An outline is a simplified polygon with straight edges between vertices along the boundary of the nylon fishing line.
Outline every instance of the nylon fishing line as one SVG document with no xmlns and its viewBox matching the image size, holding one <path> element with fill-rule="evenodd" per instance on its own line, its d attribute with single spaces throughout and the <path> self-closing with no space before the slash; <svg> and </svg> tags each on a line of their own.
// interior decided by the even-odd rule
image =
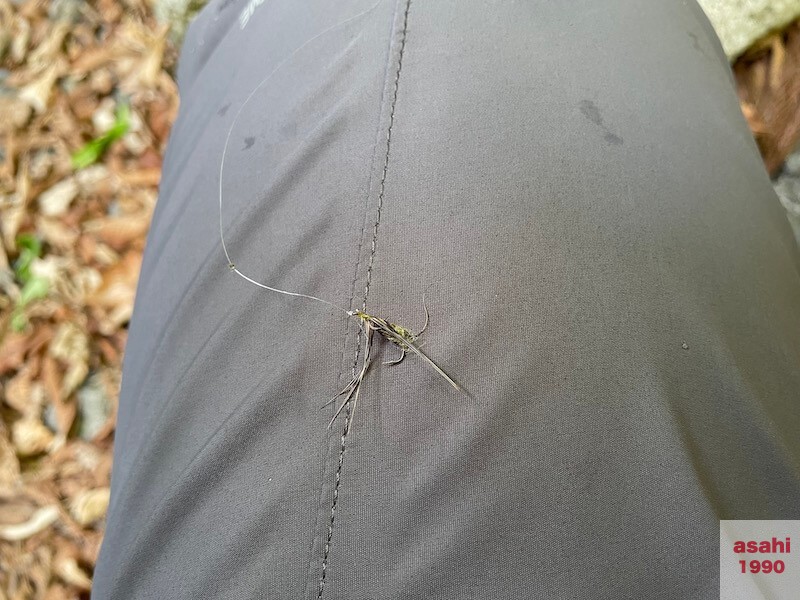
<svg viewBox="0 0 800 600">
<path fill-rule="evenodd" d="M 257 92 L 285 63 L 310 42 L 343 23 L 339 23 L 316 36 L 302 45 L 285 59 L 251 91 L 236 113 L 226 136 L 219 168 L 219 231 L 221 244 L 229 269 L 247 282 L 262 289 L 290 296 L 304 298 L 321 303 L 344 313 L 349 317 L 358 318 L 366 333 L 365 351 L 361 370 L 352 379 L 344 389 L 321 407 L 331 405 L 340 396 L 345 395 L 345 399 L 336 411 L 328 426 L 330 428 L 342 410 L 348 403 L 352 402 L 351 419 L 358 397 L 361 384 L 371 364 L 372 335 L 376 331 L 383 337 L 400 348 L 402 353 L 399 359 L 383 363 L 393 365 L 399 364 L 409 351 L 417 355 L 457 390 L 464 390 L 440 368 L 435 362 L 422 352 L 415 342 L 428 326 L 429 316 L 423 293 L 423 305 L 426 317 L 425 325 L 421 331 L 415 334 L 411 330 L 360 310 L 349 310 L 341 307 L 332 302 L 309 294 L 281 289 L 260 282 L 240 271 L 234 262 L 225 240 L 223 221 L 223 178 L 225 162 L 232 133 L 243 110 Z"/>
</svg>

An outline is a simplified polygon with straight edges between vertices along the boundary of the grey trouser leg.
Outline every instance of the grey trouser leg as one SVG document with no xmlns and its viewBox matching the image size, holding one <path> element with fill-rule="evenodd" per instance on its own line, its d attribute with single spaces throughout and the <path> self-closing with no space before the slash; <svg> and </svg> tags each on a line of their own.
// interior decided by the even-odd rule
<svg viewBox="0 0 800 600">
<path fill-rule="evenodd" d="M 311 599 L 718 598 L 718 519 L 799 519 L 800 510 L 800 255 L 737 103 L 730 69 L 704 13 L 692 1 L 592 0 L 510 2 L 450 0 L 212 1 L 189 29 L 178 73 L 183 104 L 168 147 L 160 195 L 148 241 L 125 360 L 107 533 L 95 575 L 94 599 L 150 598 Z M 422 293 L 431 314 L 424 351 L 466 389 L 462 395 L 413 354 L 392 367 L 398 349 L 378 338 L 352 421 L 346 409 L 328 431 L 335 405 L 320 409 L 360 368 L 365 339 L 358 320 L 320 303 L 259 289 L 229 271 L 219 240 L 218 197 L 222 149 L 235 118 L 222 178 L 225 239 L 237 268 L 257 281 L 374 314 L 416 330 L 423 324 Z"/>
</svg>

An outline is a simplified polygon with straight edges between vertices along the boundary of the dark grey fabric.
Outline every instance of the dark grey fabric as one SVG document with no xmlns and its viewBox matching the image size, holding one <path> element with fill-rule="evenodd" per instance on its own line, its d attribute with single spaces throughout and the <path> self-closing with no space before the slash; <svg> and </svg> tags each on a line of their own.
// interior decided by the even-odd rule
<svg viewBox="0 0 800 600">
<path fill-rule="evenodd" d="M 169 143 L 160 193 L 146 250 L 124 366 L 107 532 L 94 578 L 94 600 L 148 598 L 318 598 L 335 599 L 464 598 L 717 599 L 719 519 L 800 519 L 800 254 L 738 106 L 730 70 L 709 22 L 694 1 L 591 0 L 514 2 L 449 0 L 213 1 L 190 27 L 178 70 L 182 106 Z M 344 415 L 326 430 L 335 407 L 320 408 L 359 367 L 364 340 L 358 321 L 321 304 L 258 289 L 228 270 L 218 236 L 219 167 L 226 134 L 238 113 L 223 174 L 224 230 L 235 265 L 254 280 L 367 311 L 417 330 L 423 325 L 422 292 L 431 312 L 424 350 L 469 392 L 461 395 L 414 355 L 396 367 L 378 364 L 396 356 L 396 348 L 379 342 L 347 436 Z"/>
</svg>

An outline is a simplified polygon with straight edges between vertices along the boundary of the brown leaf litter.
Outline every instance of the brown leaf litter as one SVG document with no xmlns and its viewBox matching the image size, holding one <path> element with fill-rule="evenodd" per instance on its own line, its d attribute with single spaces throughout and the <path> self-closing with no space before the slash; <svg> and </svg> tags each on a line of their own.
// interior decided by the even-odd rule
<svg viewBox="0 0 800 600">
<path fill-rule="evenodd" d="M 58 2 L 0 0 L 0 177 L 0 443 L 0 599 L 56 598 L 88 598 L 108 504 L 113 436 L 122 357 L 145 239 L 156 198 L 163 153 L 178 106 L 177 88 L 171 75 L 176 53 L 169 43 L 166 28 L 155 23 L 149 3 L 139 0 L 62 1 Z M 95 164 L 75 170 L 71 155 L 112 128 L 120 102 L 130 105 L 128 132 L 108 146 Z M 25 273 L 20 271 L 21 235 L 36 238 L 42 250 L 31 259 L 26 275 L 46 281 L 47 293 L 19 307 L 25 292 Z M 21 331 L 11 326 L 15 311 L 23 316 Z"/>
</svg>

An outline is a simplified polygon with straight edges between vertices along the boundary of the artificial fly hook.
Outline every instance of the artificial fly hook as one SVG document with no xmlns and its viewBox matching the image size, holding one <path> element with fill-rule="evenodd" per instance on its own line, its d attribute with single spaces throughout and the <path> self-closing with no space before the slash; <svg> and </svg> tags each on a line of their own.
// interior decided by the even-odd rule
<svg viewBox="0 0 800 600">
<path fill-rule="evenodd" d="M 425 324 L 420 332 L 415 334 L 408 329 L 379 317 L 372 316 L 360 310 L 346 311 L 348 315 L 360 318 L 366 330 L 365 354 L 361 371 L 350 380 L 346 387 L 320 408 L 325 407 L 336 401 L 338 397 L 346 394 L 345 399 L 336 411 L 328 426 L 329 430 L 346 405 L 352 401 L 351 420 L 355 410 L 361 384 L 371 363 L 372 334 L 377 331 L 386 339 L 398 346 L 401 351 L 400 358 L 393 361 L 384 362 L 385 365 L 398 365 L 405 357 L 407 352 L 411 351 L 419 356 L 459 392 L 464 390 L 415 344 L 416 339 L 423 334 L 429 323 L 429 315 L 423 294 L 423 305 L 426 315 Z"/>
</svg>

